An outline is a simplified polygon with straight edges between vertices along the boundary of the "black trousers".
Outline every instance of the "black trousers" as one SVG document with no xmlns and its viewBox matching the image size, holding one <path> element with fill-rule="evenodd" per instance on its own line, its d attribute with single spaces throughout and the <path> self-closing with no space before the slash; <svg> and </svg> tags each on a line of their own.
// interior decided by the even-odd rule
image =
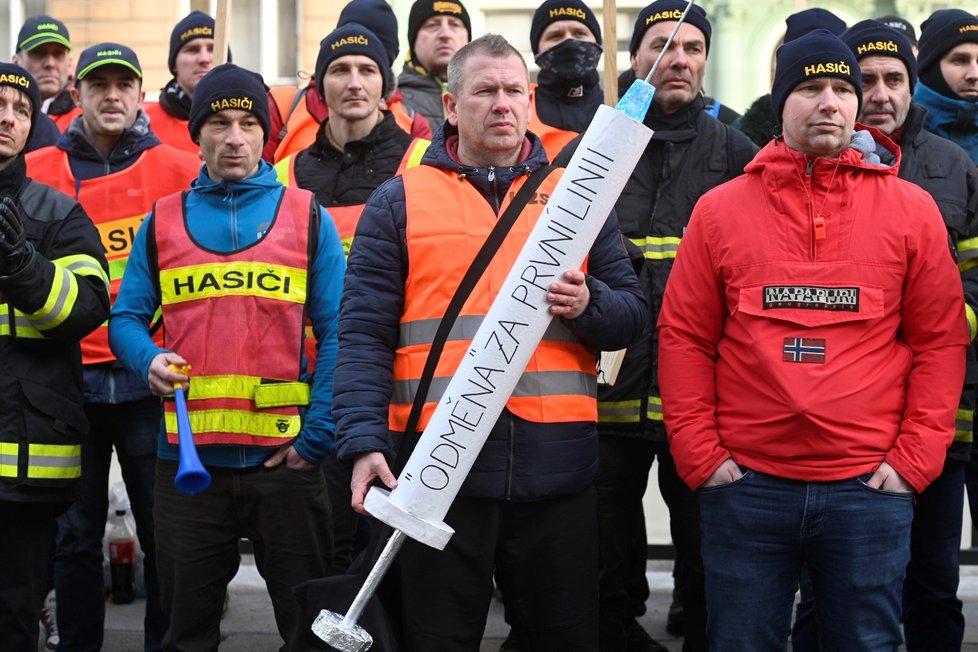
<svg viewBox="0 0 978 652">
<path fill-rule="evenodd" d="M 600 465 L 596 481 L 601 553 L 600 592 L 601 651 L 618 652 L 625 649 L 624 620 L 640 612 L 634 604 L 637 584 L 644 583 L 644 563 L 636 563 L 636 555 L 645 556 L 644 546 L 636 545 L 645 539 L 642 498 L 647 486 L 653 460 L 659 461 L 658 480 L 660 490 L 669 510 L 671 535 L 677 554 L 676 582 L 683 605 L 685 636 L 683 651 L 688 652 L 705 652 L 708 648 L 706 636 L 706 608 L 702 560 L 700 554 L 699 507 L 697 495 L 678 477 L 667 443 L 627 437 L 605 435 L 600 438 Z"/>
<path fill-rule="evenodd" d="M 573 496 L 528 502 L 457 498 L 445 520 L 456 531 L 443 552 L 409 539 L 398 556 L 401 603 L 401 651 L 406 652 L 478 652 L 492 595 L 494 570 L 505 587 L 508 615 L 521 634 L 525 649 L 535 652 L 594 652 L 597 648 L 597 528 L 593 487 Z"/>
<path fill-rule="evenodd" d="M 6 652 L 36 652 L 39 638 L 39 620 L 43 601 L 48 588 L 48 574 L 56 526 L 56 517 L 69 505 L 0 502 L 0 565 L 0 647 Z"/>
<path fill-rule="evenodd" d="M 162 607 L 171 620 L 163 645 L 165 651 L 191 652 L 217 650 L 220 639 L 220 623 L 226 587 L 238 570 L 240 559 L 238 544 L 240 537 L 252 541 L 257 569 L 266 582 L 280 635 L 285 643 L 281 650 L 290 650 L 289 641 L 299 609 L 291 588 L 307 580 L 324 576 L 332 554 L 328 502 L 322 468 L 301 472 L 289 470 L 284 463 L 274 468 L 225 469 L 208 467 L 213 479 L 209 489 L 192 497 L 177 492 L 172 485 L 178 464 L 170 461 L 158 460 L 154 514 Z"/>
</svg>

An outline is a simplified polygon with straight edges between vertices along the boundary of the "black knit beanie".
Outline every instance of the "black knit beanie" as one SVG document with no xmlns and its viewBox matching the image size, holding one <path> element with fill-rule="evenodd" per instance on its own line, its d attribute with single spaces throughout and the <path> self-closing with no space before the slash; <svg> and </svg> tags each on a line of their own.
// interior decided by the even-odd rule
<svg viewBox="0 0 978 652">
<path fill-rule="evenodd" d="M 534 55 L 539 54 L 539 40 L 545 29 L 552 23 L 565 20 L 574 20 L 582 23 L 589 29 L 594 36 L 598 45 L 602 45 L 602 39 L 600 26 L 596 17 L 592 10 L 580 0 L 547 0 L 535 10 L 532 20 L 530 34 L 531 47 Z"/>
<path fill-rule="evenodd" d="M 846 23 L 830 11 L 820 8 L 811 8 L 792 14 L 785 19 L 786 31 L 784 38 L 785 43 L 796 39 L 816 29 L 825 29 L 835 35 L 841 35 L 846 29 Z"/>
<path fill-rule="evenodd" d="M 385 0 L 351 0 L 341 12 L 337 24 L 338 28 L 350 23 L 357 23 L 365 27 L 376 35 L 380 40 L 387 52 L 389 65 L 393 64 L 399 53 L 398 26 L 397 19 L 390 4 Z"/>
<path fill-rule="evenodd" d="M 30 141 L 41 112 L 41 103 L 40 92 L 35 78 L 25 69 L 15 64 L 7 63 L 0 63 L 0 86 L 8 86 L 25 94 L 31 102 L 31 126 L 24 146 L 25 150 Z"/>
<path fill-rule="evenodd" d="M 900 16 L 892 15 L 888 15 L 875 19 L 879 22 L 901 33 L 912 46 L 917 46 L 918 42 L 916 32 L 913 25 L 908 21 Z"/>
<path fill-rule="evenodd" d="M 322 83 L 322 78 L 330 62 L 338 58 L 349 55 L 364 55 L 376 62 L 380 70 L 383 80 L 382 97 L 386 97 L 390 82 L 391 72 L 387 57 L 388 53 L 378 36 L 361 24 L 355 23 L 347 23 L 327 35 L 320 43 L 320 48 L 315 67 L 316 89 L 323 96 Z"/>
<path fill-rule="evenodd" d="M 978 43 L 978 18 L 974 15 L 960 9 L 944 9 L 936 11 L 921 24 L 921 31 L 918 46 L 918 69 L 922 74 L 940 61 L 943 56 L 950 50 L 961 43 L 969 42 Z"/>
<path fill-rule="evenodd" d="M 684 0 L 657 0 L 643 9 L 638 15 L 634 27 L 629 48 L 630 55 L 634 55 L 641 44 L 642 39 L 646 31 L 653 25 L 660 22 L 679 20 L 688 3 Z M 697 27 L 704 34 L 706 47 L 708 53 L 712 31 L 712 27 L 703 9 L 698 5 L 693 5 L 683 22 Z"/>
<path fill-rule="evenodd" d="M 409 49 L 413 52 L 414 42 L 422 24 L 428 19 L 434 16 L 441 15 L 453 16 L 461 20 L 466 28 L 469 42 L 472 37 L 471 23 L 469 15 L 463 4 L 456 0 L 416 0 L 410 11 L 408 23 L 408 41 Z"/>
<path fill-rule="evenodd" d="M 809 79 L 823 77 L 834 77 L 843 79 L 853 85 L 858 101 L 857 113 L 861 110 L 862 102 L 861 74 L 856 57 L 846 44 L 838 37 L 825 29 L 817 29 L 794 40 L 783 44 L 778 50 L 776 56 L 776 69 L 771 96 L 771 100 L 775 115 L 780 125 L 785 101 L 796 86 Z"/>
<path fill-rule="evenodd" d="M 235 109 L 248 111 L 254 114 L 262 125 L 264 136 L 264 142 L 268 141 L 270 129 L 270 118 L 266 87 L 261 76 L 257 73 L 241 68 L 234 64 L 228 63 L 213 68 L 201 79 L 196 88 L 190 110 L 188 124 L 188 130 L 193 141 L 197 143 L 203 122 L 211 115 L 227 109 Z"/>
<path fill-rule="evenodd" d="M 215 32 L 215 19 L 203 12 L 195 10 L 176 24 L 171 33 L 168 60 L 168 68 L 171 74 L 175 74 L 175 66 L 177 55 L 182 47 L 194 39 L 205 38 L 213 39 Z"/>
<path fill-rule="evenodd" d="M 916 84 L 917 74 L 917 64 L 910 45 L 901 33 L 875 20 L 864 20 L 854 25 L 840 36 L 856 56 L 857 60 L 867 56 L 887 56 L 897 58 L 903 62 L 907 70 L 911 94 Z"/>
</svg>

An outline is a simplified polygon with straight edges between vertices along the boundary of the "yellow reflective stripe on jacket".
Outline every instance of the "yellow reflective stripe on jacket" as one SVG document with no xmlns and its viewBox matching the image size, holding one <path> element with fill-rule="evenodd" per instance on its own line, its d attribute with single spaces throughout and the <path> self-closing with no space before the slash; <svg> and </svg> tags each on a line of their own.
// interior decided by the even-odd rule
<svg viewBox="0 0 978 652">
<path fill-rule="evenodd" d="M 66 479 L 77 478 L 81 476 L 81 445 L 29 444 L 27 477 L 35 479 Z"/>
<path fill-rule="evenodd" d="M 421 161 L 424 155 L 431 144 L 431 140 L 418 138 L 414 140 L 410 148 L 409 156 L 404 163 L 404 168 L 407 169 L 415 167 L 421 164 Z"/>
<path fill-rule="evenodd" d="M 0 442 L 0 477 L 7 477 L 16 478 L 18 467 L 18 444 L 7 442 Z"/>
<path fill-rule="evenodd" d="M 663 421 L 662 401 L 661 397 L 651 396 L 648 399 L 648 403 L 646 417 L 651 420 Z"/>
<path fill-rule="evenodd" d="M 619 401 L 598 401 L 598 408 L 599 421 L 607 423 L 637 423 L 640 421 L 641 401 L 637 399 L 633 400 Z"/>
<path fill-rule="evenodd" d="M 286 439 L 297 436 L 301 429 L 301 417 L 270 414 L 260 414 L 243 410 L 225 410 L 189 410 L 189 416 L 192 432 L 197 433 L 217 432 Z M 178 430 L 176 413 L 164 412 L 166 431 L 175 434 Z"/>
<path fill-rule="evenodd" d="M 77 280 L 73 274 L 66 269 L 56 265 L 51 288 L 45 301 L 41 308 L 33 313 L 27 315 L 33 326 L 40 331 L 51 329 L 63 322 L 70 314 L 78 294 L 78 287 Z"/>
<path fill-rule="evenodd" d="M 78 276 L 93 276 L 101 278 L 107 290 L 110 288 L 110 279 L 106 274 L 99 261 L 92 257 L 83 254 L 62 257 L 52 261 L 54 264 L 64 268 Z M 118 279 L 122 276 L 121 270 Z M 123 271 L 124 269 L 124 259 L 123 260 Z"/>
<path fill-rule="evenodd" d="M 978 318 L 970 305 L 965 304 L 966 317 L 968 325 L 970 340 L 974 341 L 978 332 Z"/>
<path fill-rule="evenodd" d="M 17 338 L 38 339 L 43 339 L 44 335 L 32 326 L 31 322 L 25 314 L 15 310 L 14 313 L 14 323 Z M 11 336 L 9 309 L 9 304 L 4 303 L 0 305 L 0 336 Z"/>
<path fill-rule="evenodd" d="M 283 186 L 290 186 L 290 176 L 289 174 L 290 162 L 293 155 L 289 155 L 276 163 L 274 167 L 277 179 Z"/>
<path fill-rule="evenodd" d="M 973 432 L 974 410 L 959 409 L 956 413 L 955 432 L 954 441 L 963 442 L 973 442 Z"/>
<path fill-rule="evenodd" d="M 215 264 L 207 264 L 160 270 L 160 280 L 162 304 L 172 304 L 194 300 L 215 298 L 221 296 L 250 296 L 302 304 L 306 303 L 307 271 L 300 268 L 276 265 L 265 262 L 231 262 Z"/>
<path fill-rule="evenodd" d="M 310 400 L 310 386 L 306 383 L 295 381 L 272 381 L 258 377 L 231 375 L 218 375 L 216 376 L 194 376 L 191 381 L 188 400 L 218 399 L 223 398 L 255 400 L 259 408 L 283 406 L 308 405 Z"/>
<path fill-rule="evenodd" d="M 630 238 L 631 242 L 642 250 L 645 258 L 654 260 L 669 259 L 675 258 L 682 238 L 674 237 L 662 237 L 648 236 L 645 238 Z"/>
<path fill-rule="evenodd" d="M 957 246 L 957 254 L 959 270 L 963 273 L 978 266 L 978 237 L 974 238 L 970 238 L 958 241 Z"/>
</svg>

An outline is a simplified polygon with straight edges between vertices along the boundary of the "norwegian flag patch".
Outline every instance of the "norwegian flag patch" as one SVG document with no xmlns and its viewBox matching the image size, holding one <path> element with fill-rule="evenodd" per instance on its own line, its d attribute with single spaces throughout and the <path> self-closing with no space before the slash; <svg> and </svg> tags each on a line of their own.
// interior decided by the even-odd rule
<svg viewBox="0 0 978 652">
<path fill-rule="evenodd" d="M 826 345 L 824 339 L 802 338 L 796 338 L 790 337 L 784 338 L 783 355 L 783 361 L 787 362 L 806 363 L 825 364 Z"/>
</svg>

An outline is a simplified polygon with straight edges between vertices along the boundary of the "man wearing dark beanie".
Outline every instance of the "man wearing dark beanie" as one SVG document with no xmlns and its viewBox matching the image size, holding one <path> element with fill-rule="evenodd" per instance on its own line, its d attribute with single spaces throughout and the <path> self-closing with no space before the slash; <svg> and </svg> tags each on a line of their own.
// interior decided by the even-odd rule
<svg viewBox="0 0 978 652">
<path fill-rule="evenodd" d="M 409 47 L 402 73 L 398 78 L 398 86 L 403 94 L 405 107 L 427 118 L 433 133 L 445 121 L 445 113 L 442 97 L 446 89 L 446 77 L 448 63 L 457 50 L 472 38 L 470 17 L 464 5 L 458 0 L 416 0 L 410 10 L 407 35 Z"/>
<path fill-rule="evenodd" d="M 531 46 L 540 70 L 537 84 L 531 84 L 531 109 L 529 129 L 540 138 L 550 159 L 555 159 L 560 150 L 578 134 L 586 129 L 603 98 L 597 67 L 601 54 L 601 30 L 597 19 L 592 10 L 580 0 L 546 0 L 534 13 L 530 33 Z"/>
<path fill-rule="evenodd" d="M 817 642 L 825 650 L 895 650 L 903 643 L 900 623 L 903 581 L 909 557 L 914 497 L 939 475 L 952 437 L 969 344 L 960 276 L 937 205 L 921 187 L 897 177 L 901 149 L 877 131 L 855 123 L 864 100 L 857 56 L 838 37 L 821 28 L 779 47 L 771 100 L 784 132 L 760 151 L 741 177 L 705 195 L 696 205 L 670 276 L 658 322 L 664 419 L 678 472 L 691 489 L 698 489 L 711 651 L 785 649 L 794 597 L 803 567 L 809 575 L 818 612 Z"/>
<path fill-rule="evenodd" d="M 918 68 L 920 81 L 914 92 L 914 101 L 926 108 L 925 129 L 948 139 L 964 148 L 973 162 L 978 163 L 978 18 L 961 9 L 944 9 L 936 11 L 922 23 L 919 44 Z"/>
<path fill-rule="evenodd" d="M 647 551 L 642 502 L 653 463 L 658 462 L 658 483 L 670 515 L 670 526 L 677 557 L 674 571 L 677 603 L 682 603 L 682 617 L 677 619 L 685 634 L 684 651 L 707 651 L 706 608 L 699 550 L 698 499 L 675 472 L 661 416 L 657 348 L 652 326 L 640 341 L 627 348 L 616 383 L 598 386 L 599 471 L 596 478 L 602 569 L 599 585 L 601 652 L 633 649 L 659 650 L 635 618 L 643 612 L 648 593 L 644 570 Z M 657 91 L 644 121 L 655 133 L 615 206 L 628 252 L 636 269 L 654 324 L 676 252 L 696 200 L 711 189 L 739 175 L 758 149 L 741 133 L 705 113 L 702 89 L 712 29 L 704 9 L 694 4 L 651 80 Z M 639 12 L 630 41 L 631 68 L 637 78 L 645 79 L 687 4 L 682 0 L 657 0 Z M 573 142 L 557 162 L 569 155 Z"/>
<path fill-rule="evenodd" d="M 145 102 L 143 107 L 150 119 L 153 131 L 164 143 L 196 154 L 200 148 L 188 137 L 187 122 L 196 86 L 202 78 L 212 67 L 214 60 L 214 36 L 215 20 L 203 12 L 195 10 L 179 21 L 171 31 L 168 61 L 168 69 L 174 76 L 160 91 L 159 102 Z"/>
<path fill-rule="evenodd" d="M 160 401 L 149 392 L 143 377 L 135 376 L 111 355 L 105 324 L 81 342 L 85 399 L 84 408 L 90 431 L 83 441 L 81 487 L 78 499 L 60 519 L 53 568 L 59 647 L 64 650 L 98 650 L 104 642 L 105 604 L 102 582 L 102 548 L 109 502 L 110 462 L 114 455 L 123 475 L 140 546 L 145 554 L 144 576 L 147 595 L 143 632 L 144 650 L 160 650 L 168 622 L 160 607 L 153 514 L 153 494 L 157 434 L 162 413 Z M 142 71 L 136 52 L 123 44 L 107 42 L 95 44 L 80 53 L 72 92 L 81 112 L 55 144 L 26 156 L 29 175 L 77 200 L 105 238 L 110 269 L 110 302 L 116 297 L 135 229 L 157 199 L 187 187 L 201 166 L 198 157 L 158 141 L 141 106 L 143 98 Z"/>
<path fill-rule="evenodd" d="M 961 269 L 969 336 L 974 339 L 978 322 L 974 316 L 978 303 L 978 267 L 970 262 L 978 257 L 978 173 L 963 149 L 923 128 L 925 110 L 910 99 L 916 80 L 916 62 L 910 45 L 900 32 L 872 19 L 855 24 L 840 37 L 858 58 L 861 71 L 864 100 L 859 122 L 875 127 L 902 148 L 898 177 L 916 184 L 931 194 L 939 209 Z M 960 650 L 964 633 L 963 605 L 957 596 L 965 471 L 970 455 L 975 403 L 974 378 L 978 375 L 973 348 L 969 347 L 967 379 L 960 401 L 955 434 L 940 474 L 916 499 L 910 542 L 910 561 L 904 583 L 902 620 L 908 650 Z M 813 652 L 819 650 L 813 601 L 806 599 L 811 591 L 810 583 L 802 582 L 802 598 L 792 633 L 793 649 L 799 652 Z"/>
<path fill-rule="evenodd" d="M 171 395 L 176 384 L 190 383 L 187 408 L 200 461 L 211 476 L 210 487 L 195 495 L 182 494 L 174 485 L 180 457 L 174 403 L 166 400 L 159 440 L 155 495 L 158 562 L 163 609 L 171 619 L 163 649 L 217 649 L 221 640 L 220 625 L 223 597 L 238 565 L 237 541 L 248 537 L 256 547 L 259 571 L 265 579 L 284 649 L 297 649 L 292 638 L 301 629 L 293 586 L 324 575 L 331 555 L 329 508 L 321 465 L 333 446 L 331 391 L 340 293 L 345 266 L 343 250 L 329 216 L 306 190 L 283 187 L 261 155 L 270 122 L 262 76 L 229 63 L 213 69 L 197 84 L 187 126 L 205 161 L 189 190 L 160 198 L 136 235 L 108 331 L 113 352 L 159 396 Z M 307 318 L 317 338 L 317 373 L 310 379 L 302 346 Z M 159 309 L 165 324 L 165 349 L 152 339 L 150 328 Z"/>
<path fill-rule="evenodd" d="M 271 126 L 270 137 L 263 151 L 263 159 L 274 164 L 307 148 L 314 143 L 320 126 L 329 115 L 329 108 L 321 92 L 321 87 L 316 76 L 319 70 L 318 64 L 309 83 L 301 89 L 295 86 L 273 87 L 269 92 Z M 375 34 L 388 55 L 382 69 L 386 77 L 384 103 L 393 116 L 396 124 L 401 130 L 415 138 L 430 139 L 432 130 L 424 116 L 405 106 L 402 92 L 397 88 L 391 67 L 399 52 L 397 19 L 387 0 L 351 0 L 340 13 L 337 28 L 353 23 L 363 26 Z M 325 38 L 321 43 L 317 62 L 324 59 Z"/>
<path fill-rule="evenodd" d="M 88 428 L 82 409 L 83 393 L 79 341 L 102 324 L 109 314 L 108 268 L 100 235 L 78 202 L 28 177 L 23 155 L 36 118 L 41 114 L 41 97 L 35 77 L 16 64 L 0 63 L 0 293 L 3 297 L 2 318 L 5 325 L 0 334 L 0 383 L 3 402 L 0 408 L 0 517 L 5 524 L 0 530 L 0 643 L 5 651 L 37 651 L 42 603 L 48 590 L 48 571 L 57 528 L 56 519 L 77 498 L 82 470 L 81 457 L 82 439 Z"/>
</svg>

